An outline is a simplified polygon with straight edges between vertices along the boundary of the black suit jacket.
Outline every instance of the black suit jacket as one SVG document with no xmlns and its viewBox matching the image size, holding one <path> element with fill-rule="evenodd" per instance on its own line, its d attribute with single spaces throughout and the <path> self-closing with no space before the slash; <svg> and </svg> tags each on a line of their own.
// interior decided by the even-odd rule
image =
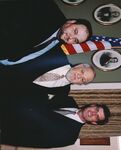
<svg viewBox="0 0 121 150">
<path fill-rule="evenodd" d="M 17 146 L 29 147 L 40 148 L 50 148 L 67 146 L 75 143 L 75 142 L 78 137 L 82 124 L 78 122 L 55 112 L 53 111 L 57 109 L 57 108 L 66 107 L 78 107 L 74 100 L 70 97 L 59 97 L 55 97 L 51 100 L 48 101 L 45 95 L 43 94 L 38 93 L 38 95 L 33 93 L 28 92 L 28 94 L 22 95 L 17 98 L 13 96 L 13 99 L 7 101 L 7 105 L 2 106 L 3 110 L 2 124 L 1 131 L 2 129 L 1 136 L 1 143 L 3 144 L 7 144 Z"/>
<path fill-rule="evenodd" d="M 0 84 L 3 90 L 3 86 L 6 90 L 7 87 L 9 90 L 7 90 L 10 94 L 11 92 L 11 90 L 17 90 L 17 88 L 19 93 L 21 90 L 25 91 L 28 89 L 32 89 L 34 84 L 35 83 L 32 83 L 36 78 L 50 70 L 63 66 L 69 64 L 67 56 L 65 55 L 60 47 L 60 44 L 59 44 L 53 48 L 49 51 L 43 55 L 38 57 L 34 59 L 21 64 L 10 66 L 1 66 L 1 74 L 0 78 L 1 80 L 1 84 Z M 36 86 L 37 88 L 38 89 L 45 91 L 52 94 L 59 93 L 57 94 L 66 93 L 66 94 L 69 92 L 70 86 L 61 87 L 57 88 L 44 88 L 40 86 Z"/>
<path fill-rule="evenodd" d="M 15 59 L 20 58 L 21 55 L 25 54 L 30 53 L 33 51 L 32 47 L 43 41 L 49 37 L 51 35 L 59 28 L 64 24 L 66 20 L 63 14 L 53 0 L 44 0 L 46 1 L 36 0 L 10 0 L 6 1 L 0 1 L 0 19 L 1 17 L 0 25 L 0 54 L 0 59 L 7 58 L 11 59 L 11 60 Z"/>
</svg>

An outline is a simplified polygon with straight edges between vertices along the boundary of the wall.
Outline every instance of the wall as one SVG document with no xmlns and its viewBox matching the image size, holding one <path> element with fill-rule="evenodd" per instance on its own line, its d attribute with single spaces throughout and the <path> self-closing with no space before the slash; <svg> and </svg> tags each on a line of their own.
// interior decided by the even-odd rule
<svg viewBox="0 0 121 150">
<path fill-rule="evenodd" d="M 120 29 L 121 25 L 121 21 L 120 21 L 117 23 L 109 26 L 105 26 L 100 24 L 94 20 L 93 13 L 94 10 L 99 6 L 103 4 L 113 3 L 121 7 L 121 1 L 119 0 L 114 0 L 116 1 L 110 0 L 85 0 L 84 2 L 77 6 L 71 6 L 64 3 L 60 0 L 54 0 L 63 13 L 66 17 L 67 18 L 84 18 L 90 21 L 91 25 L 92 23 L 93 34 L 100 35 L 110 36 L 115 37 L 121 37 L 121 31 Z M 121 75 L 120 77 L 121 71 L 121 66 L 119 69 L 112 71 L 105 72 L 98 69 L 94 66 L 91 61 L 91 58 L 94 52 L 92 52 L 85 55 L 86 54 L 81 54 L 75 55 L 70 57 L 70 56 L 68 57 L 69 61 L 73 64 L 80 63 L 88 63 L 92 65 L 93 65 L 94 69 L 95 69 L 97 75 L 94 81 L 92 82 L 99 83 L 107 83 L 111 82 L 115 83 L 117 82 L 121 82 Z M 120 51 L 121 53 L 121 49 L 117 49 Z"/>
<path fill-rule="evenodd" d="M 101 34 L 104 35 L 117 37 L 121 37 L 121 32 L 120 28 L 121 24 L 121 21 L 117 23 L 110 26 L 104 26 L 96 22 L 93 17 L 93 12 L 97 6 L 98 7 L 100 5 L 104 4 L 113 3 L 121 7 L 121 1 L 119 0 L 114 0 L 116 1 L 110 0 L 85 0 L 84 2 L 77 6 L 70 6 L 66 4 L 65 4 L 60 0 L 54 0 L 61 10 L 66 17 L 67 18 L 82 18 L 87 19 L 92 23 L 93 33 L 99 35 Z"/>
</svg>

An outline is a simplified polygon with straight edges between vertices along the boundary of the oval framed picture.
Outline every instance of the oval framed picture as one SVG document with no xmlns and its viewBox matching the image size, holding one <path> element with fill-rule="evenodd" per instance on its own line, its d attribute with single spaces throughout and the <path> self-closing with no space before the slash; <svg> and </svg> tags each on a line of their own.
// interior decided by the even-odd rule
<svg viewBox="0 0 121 150">
<path fill-rule="evenodd" d="M 113 49 L 109 50 L 103 50 L 95 52 L 92 57 L 92 63 L 99 69 L 105 71 L 111 71 L 117 69 L 121 66 L 121 55 L 118 51 L 114 51 Z"/>
<path fill-rule="evenodd" d="M 99 23 L 103 25 L 111 25 L 120 21 L 121 19 L 121 8 L 118 6 L 114 4 L 105 4 L 107 5 L 102 5 L 96 8 L 93 13 L 94 19 Z"/>
<path fill-rule="evenodd" d="M 61 0 L 65 3 L 71 5 L 79 5 L 81 3 L 85 1 L 86 0 Z"/>
</svg>

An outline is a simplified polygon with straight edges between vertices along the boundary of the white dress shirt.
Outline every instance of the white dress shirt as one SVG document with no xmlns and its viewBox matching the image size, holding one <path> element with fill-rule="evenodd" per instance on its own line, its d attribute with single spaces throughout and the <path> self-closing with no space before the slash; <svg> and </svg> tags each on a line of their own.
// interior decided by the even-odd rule
<svg viewBox="0 0 121 150">
<path fill-rule="evenodd" d="M 60 110 L 69 110 L 69 111 L 72 111 L 75 112 L 73 115 L 71 112 L 70 114 L 67 114 L 63 116 L 69 117 L 67 117 L 77 121 L 77 122 L 80 122 L 80 123 L 84 124 L 85 122 L 82 121 L 81 118 L 79 117 L 78 112 L 79 110 L 77 108 L 60 108 Z M 56 111 L 55 112 L 60 113 Z M 63 114 L 62 115 L 63 115 Z"/>
<path fill-rule="evenodd" d="M 70 84 L 70 83 L 65 76 L 70 69 L 72 67 L 70 65 L 67 65 L 60 67 L 56 69 L 46 72 L 49 73 L 55 73 L 61 75 L 59 76 L 63 76 L 64 77 L 57 80 L 51 81 L 39 81 L 39 77 L 33 81 L 33 83 L 46 87 L 59 87 L 64 86 Z"/>
</svg>

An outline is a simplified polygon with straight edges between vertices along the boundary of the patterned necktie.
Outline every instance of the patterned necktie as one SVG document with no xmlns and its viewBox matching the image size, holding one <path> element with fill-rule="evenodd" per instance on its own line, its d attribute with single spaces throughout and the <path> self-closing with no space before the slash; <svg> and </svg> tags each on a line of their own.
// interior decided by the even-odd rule
<svg viewBox="0 0 121 150">
<path fill-rule="evenodd" d="M 77 112 L 70 110 L 64 110 L 58 109 L 60 110 L 56 110 L 54 111 L 65 116 L 69 114 L 75 114 Z"/>
<path fill-rule="evenodd" d="M 64 75 L 60 75 L 55 73 L 46 73 L 42 75 L 35 80 L 39 82 L 40 81 L 52 81 L 60 79 L 64 77 Z"/>
</svg>

